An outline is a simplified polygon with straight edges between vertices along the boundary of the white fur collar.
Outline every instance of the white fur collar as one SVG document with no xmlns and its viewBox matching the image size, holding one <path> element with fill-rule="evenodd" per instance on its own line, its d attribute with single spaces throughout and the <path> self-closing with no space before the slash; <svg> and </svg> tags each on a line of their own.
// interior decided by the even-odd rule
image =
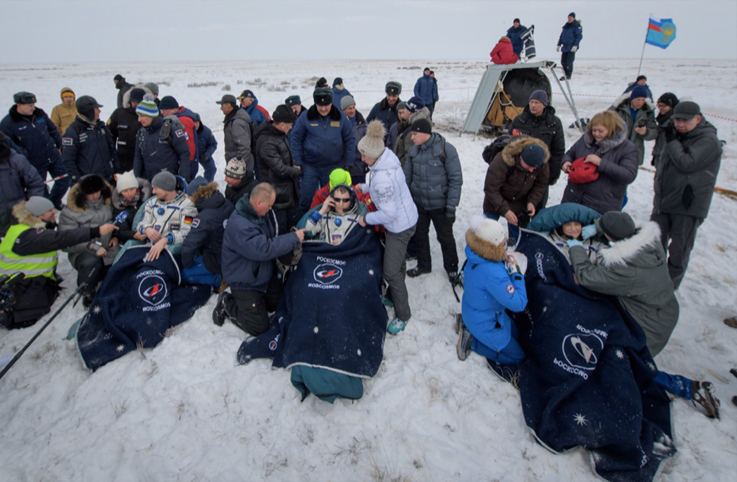
<svg viewBox="0 0 737 482">
<path fill-rule="evenodd" d="M 660 236 L 661 234 L 658 224 L 654 222 L 648 222 L 636 226 L 638 230 L 632 237 L 617 242 L 611 247 L 607 249 L 602 249 L 599 254 L 601 261 L 604 266 L 625 265 L 627 261 L 632 259 L 648 246 L 661 242 Z"/>
</svg>

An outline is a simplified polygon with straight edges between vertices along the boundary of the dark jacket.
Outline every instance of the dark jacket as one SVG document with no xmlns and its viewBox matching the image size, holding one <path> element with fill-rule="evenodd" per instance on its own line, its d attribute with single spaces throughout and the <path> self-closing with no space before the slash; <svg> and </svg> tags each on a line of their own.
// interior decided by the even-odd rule
<svg viewBox="0 0 737 482">
<path fill-rule="evenodd" d="M 9 113 L 0 123 L 0 130 L 18 146 L 22 155 L 37 169 L 45 169 L 62 157 L 58 150 L 63 146 L 61 136 L 56 127 L 43 110 L 36 108 L 31 116 L 22 116 L 17 111 L 17 105 L 10 107 Z"/>
<path fill-rule="evenodd" d="M 324 117 L 319 114 L 314 104 L 306 113 L 298 118 L 290 134 L 292 155 L 296 165 L 307 165 L 317 167 L 351 167 L 356 146 L 351 123 L 343 113 L 333 105 L 328 115 Z"/>
<path fill-rule="evenodd" d="M 217 183 L 213 182 L 201 188 L 191 197 L 198 212 L 197 217 L 193 220 L 191 230 L 185 238 L 182 245 L 181 254 L 182 265 L 186 268 L 193 265 L 196 257 L 201 253 L 205 267 L 210 273 L 221 274 L 223 236 L 226 222 L 233 212 L 234 206 L 217 188 Z"/>
<path fill-rule="evenodd" d="M 491 60 L 494 64 L 501 65 L 515 64 L 519 59 L 518 54 L 513 49 L 510 39 L 506 37 L 502 37 L 492 50 L 490 53 Z"/>
<path fill-rule="evenodd" d="M 639 165 L 642 165 L 644 160 L 644 140 L 654 140 L 658 134 L 657 124 L 655 118 L 654 109 L 651 102 L 647 99 L 641 109 L 637 110 L 633 119 L 629 95 L 623 95 L 615 101 L 609 109 L 617 112 L 623 122 L 630 141 L 638 148 L 639 154 Z M 648 130 L 643 137 L 634 130 L 643 122 Z"/>
<path fill-rule="evenodd" d="M 402 100 L 398 98 L 394 106 L 390 106 L 386 98 L 386 97 L 379 102 L 375 104 L 366 119 L 366 124 L 374 120 L 380 120 L 388 131 L 393 124 L 398 121 L 397 107 Z"/>
<path fill-rule="evenodd" d="M 134 172 L 137 177 L 144 177 L 150 182 L 156 174 L 162 171 L 166 171 L 179 175 L 189 182 L 190 178 L 189 149 L 187 145 L 185 132 L 177 128 L 172 123 L 170 134 L 167 139 L 161 139 L 160 134 L 165 121 L 161 118 L 156 118 L 149 127 L 141 128 L 138 133 L 136 140 L 134 163 Z"/>
<path fill-rule="evenodd" d="M 408 154 L 404 169 L 405 176 L 413 198 L 418 207 L 428 210 L 434 210 L 443 209 L 447 212 L 454 212 L 460 201 L 461 191 L 463 181 L 461 164 L 456 149 L 439 134 L 433 133 L 428 141 L 418 146 L 414 145 Z M 444 155 L 445 161 L 441 160 Z"/>
<path fill-rule="evenodd" d="M 399 121 L 397 128 L 398 133 L 392 149 L 399 159 L 403 167 L 404 167 L 408 153 L 414 145 L 411 136 L 410 128 L 413 122 L 420 119 L 425 119 L 432 122 L 430 110 L 426 107 L 424 107 L 414 113 L 406 121 Z"/>
<path fill-rule="evenodd" d="M 225 197 L 235 206 L 240 199 L 248 196 L 255 186 L 260 182 L 253 177 L 247 177 L 242 180 L 240 184 L 234 187 L 227 186 L 225 192 Z"/>
<path fill-rule="evenodd" d="M 673 111 L 672 108 L 667 114 L 658 114 L 656 117 L 656 121 L 658 125 L 658 135 L 654 143 L 652 151 L 652 158 L 651 165 L 657 167 L 659 163 L 659 159 L 667 143 L 665 133 L 669 130 L 675 129 L 672 119 Z"/>
<path fill-rule="evenodd" d="M 254 169 L 254 158 L 251 149 L 251 119 L 247 112 L 241 108 L 234 108 L 224 119 L 224 135 L 225 161 L 226 163 L 235 158 L 245 162 L 249 172 L 253 173 Z"/>
<path fill-rule="evenodd" d="M 548 184 L 550 153 L 546 144 L 541 140 L 526 136 L 515 136 L 503 150 L 496 155 L 489 165 L 484 184 L 484 199 L 483 208 L 485 213 L 503 216 L 511 210 L 518 218 L 527 212 L 527 203 L 537 206 L 545 193 L 545 189 Z M 531 172 L 522 168 L 520 164 L 520 155 L 525 148 L 533 144 L 541 146 L 545 152 L 545 159 L 542 165 Z"/>
<path fill-rule="evenodd" d="M 274 127 L 270 122 L 257 140 L 258 164 L 261 181 L 272 183 L 276 192 L 276 199 L 272 209 L 286 209 L 298 203 L 300 199 L 300 195 L 298 178 L 302 173 L 301 169 L 294 167 L 291 151 L 289 136 Z"/>
<path fill-rule="evenodd" d="M 4 236 L 12 222 L 11 212 L 14 206 L 20 202 L 26 200 L 32 196 L 44 196 L 44 184 L 35 168 L 25 158 L 2 143 L 0 143 L 0 237 Z"/>
<path fill-rule="evenodd" d="M 123 244 L 128 241 L 134 239 L 135 227 L 133 223 L 135 216 L 139 209 L 152 195 L 152 189 L 149 181 L 143 178 L 138 178 L 139 186 L 138 193 L 135 199 L 129 203 L 121 196 L 117 188 L 114 189 L 111 199 L 111 203 L 113 210 L 113 217 L 117 226 L 119 226 L 119 230 L 115 232 L 115 237 Z M 124 210 L 127 214 L 124 220 L 118 222 L 118 217 Z"/>
<path fill-rule="evenodd" d="M 430 105 L 439 99 L 436 81 L 428 74 L 423 74 L 423 76 L 418 79 L 414 87 L 414 95 L 420 98 L 425 106 Z"/>
<path fill-rule="evenodd" d="M 516 129 L 519 133 L 531 136 L 543 141 L 550 151 L 550 158 L 548 162 L 550 173 L 548 184 L 553 186 L 560 177 L 562 160 L 565 153 L 565 138 L 562 124 L 559 118 L 555 115 L 556 111 L 554 107 L 550 106 L 546 107 L 541 116 L 536 116 L 531 113 L 527 105 L 524 110 L 520 115 L 516 116 L 510 125 L 509 132 L 511 135 Z"/>
<path fill-rule="evenodd" d="M 717 129 L 707 121 L 703 119 L 692 131 L 682 134 L 678 134 L 675 139 L 667 143 L 662 152 L 655 175 L 654 189 L 653 214 L 663 213 L 678 214 L 706 218 L 709 210 L 721 162 L 722 147 L 717 135 Z"/>
<path fill-rule="evenodd" d="M 576 46 L 578 47 L 582 38 L 582 28 L 578 20 L 575 20 L 570 23 L 566 22 L 562 28 L 557 45 L 562 46 L 561 52 L 571 52 L 571 47 Z"/>
<path fill-rule="evenodd" d="M 197 131 L 198 150 L 199 160 L 202 163 L 208 162 L 212 157 L 217 149 L 218 143 L 213 134 L 211 129 L 200 122 L 200 127 Z"/>
<path fill-rule="evenodd" d="M 276 236 L 276 225 L 271 212 L 261 219 L 256 213 L 250 203 L 248 198 L 244 197 L 238 202 L 234 211 L 229 218 L 223 241 L 222 258 L 222 274 L 225 281 L 230 285 L 232 290 L 244 290 L 259 291 L 265 293 L 273 272 L 275 259 L 292 251 L 299 247 L 300 241 L 296 234 L 292 232 Z"/>
<path fill-rule="evenodd" d="M 119 108 L 114 111 L 107 123 L 113 141 L 116 145 L 119 160 L 121 167 L 119 172 L 126 172 L 132 170 L 134 162 L 136 137 L 141 125 L 138 121 L 138 116 L 132 106 L 125 108 Z"/>
<path fill-rule="evenodd" d="M 602 214 L 611 211 L 620 211 L 628 185 L 632 183 L 636 178 L 638 170 L 638 150 L 627 138 L 626 132 L 620 131 L 598 143 L 594 140 L 589 126 L 584 134 L 564 155 L 563 163 L 568 162 L 594 154 L 601 158 L 601 163 L 598 168 L 599 178 L 593 182 L 582 184 L 574 184 L 569 182 L 565 189 L 561 203 L 571 202 L 580 204 L 593 209 Z"/>
<path fill-rule="evenodd" d="M 73 184 L 77 183 L 82 176 L 89 174 L 97 174 L 107 181 L 112 183 L 114 174 L 122 171 L 115 146 L 107 126 L 100 119 L 93 124 L 78 116 L 75 120 L 67 129 L 62 140 L 62 156 L 65 168 L 70 177 Z"/>
<path fill-rule="evenodd" d="M 658 224 L 649 222 L 639 227 L 634 236 L 620 241 L 608 249 L 602 249 L 599 253 L 600 262 L 596 265 L 592 264 L 584 248 L 573 246 L 569 252 L 571 261 L 580 285 L 593 291 L 617 297 L 622 306 L 637 322 L 645 333 L 648 347 L 652 356 L 656 356 L 666 345 L 679 317 L 679 306 L 668 271 L 667 257 L 662 246 Z M 601 231 L 597 220 L 597 231 Z"/>
<path fill-rule="evenodd" d="M 506 35 L 509 39 L 512 45 L 513 51 L 518 57 L 523 48 L 524 44 L 523 40 L 521 38 L 522 34 L 527 30 L 527 27 L 521 25 L 518 27 L 513 26 L 508 29 Z"/>
<path fill-rule="evenodd" d="M 126 81 L 123 77 L 114 87 L 119 90 L 117 97 L 117 108 L 121 108 L 124 107 L 124 94 L 134 87 L 134 86 Z"/>
<path fill-rule="evenodd" d="M 367 123 L 362 114 L 358 111 L 356 111 L 352 128 L 356 147 L 355 152 L 355 156 L 353 160 L 353 166 L 349 171 L 352 176 L 364 176 L 368 172 L 368 168 L 365 162 L 362 161 L 362 156 L 358 148 L 358 144 L 366 134 L 368 128 Z"/>
<path fill-rule="evenodd" d="M 333 105 L 338 109 L 342 111 L 341 106 L 341 101 L 343 97 L 352 95 L 348 89 L 344 88 L 342 90 L 337 88 L 338 87 L 332 86 L 333 100 Z"/>
</svg>

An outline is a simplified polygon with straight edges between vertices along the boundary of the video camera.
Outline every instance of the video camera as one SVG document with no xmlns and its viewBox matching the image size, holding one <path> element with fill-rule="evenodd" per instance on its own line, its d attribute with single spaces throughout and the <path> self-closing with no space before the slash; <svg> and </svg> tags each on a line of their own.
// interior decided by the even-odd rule
<svg viewBox="0 0 737 482">
<path fill-rule="evenodd" d="M 0 275 L 0 311 L 11 311 L 17 300 L 14 291 L 14 286 L 25 278 L 25 274 L 21 273 L 19 273 L 12 275 Z"/>
</svg>

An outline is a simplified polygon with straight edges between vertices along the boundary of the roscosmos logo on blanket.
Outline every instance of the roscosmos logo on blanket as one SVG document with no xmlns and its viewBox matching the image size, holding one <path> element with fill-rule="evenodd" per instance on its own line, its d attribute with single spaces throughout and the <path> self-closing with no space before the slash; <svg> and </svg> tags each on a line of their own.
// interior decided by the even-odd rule
<svg viewBox="0 0 737 482">
<path fill-rule="evenodd" d="M 343 269 L 339 266 L 347 264 L 346 262 L 340 260 L 325 258 L 318 256 L 317 261 L 322 263 L 315 268 L 313 272 L 313 279 L 318 283 L 309 283 L 307 287 L 323 289 L 340 289 L 340 285 L 335 283 L 343 276 Z"/>
<path fill-rule="evenodd" d="M 162 303 L 167 297 L 167 286 L 162 276 L 164 273 L 157 270 L 148 270 L 138 274 L 136 278 L 142 278 L 139 283 L 138 292 L 140 298 L 147 303 L 153 306 L 156 306 Z"/>
</svg>

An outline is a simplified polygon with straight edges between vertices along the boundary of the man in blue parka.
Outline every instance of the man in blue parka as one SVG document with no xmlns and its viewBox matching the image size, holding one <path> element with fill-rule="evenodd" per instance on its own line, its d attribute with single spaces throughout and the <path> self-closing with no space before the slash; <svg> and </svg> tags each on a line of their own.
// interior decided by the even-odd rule
<svg viewBox="0 0 737 482">
<path fill-rule="evenodd" d="M 519 18 L 515 18 L 513 22 L 513 26 L 508 29 L 506 36 L 510 39 L 514 53 L 519 57 L 522 51 L 524 44 L 523 40 L 521 38 L 522 34 L 527 30 L 527 27 L 521 25 Z"/>
<path fill-rule="evenodd" d="M 309 108 L 306 114 L 299 117 L 291 132 L 290 145 L 295 166 L 301 166 L 303 173 L 301 184 L 301 192 L 302 196 L 300 206 L 303 212 L 308 212 L 315 192 L 321 187 L 328 183 L 330 173 L 337 168 L 352 168 L 356 146 L 352 124 L 342 112 L 332 104 L 332 89 L 326 88 L 316 88 L 313 94 L 315 104 Z"/>
<path fill-rule="evenodd" d="M 41 109 L 36 107 L 36 96 L 28 92 L 18 92 L 13 97 L 15 103 L 0 123 L 0 130 L 15 143 L 20 150 L 19 154 L 23 155 L 36 169 L 43 182 L 47 180 L 47 172 L 54 178 L 67 174 L 60 152 L 62 145 L 62 138 L 56 127 L 45 112 Z M 57 210 L 61 210 L 63 197 L 70 185 L 69 177 L 55 181 L 50 194 L 45 186 L 45 197 L 51 200 Z"/>
<path fill-rule="evenodd" d="M 62 156 L 65 168 L 71 179 L 72 183 L 76 184 L 82 176 L 89 174 L 97 174 L 110 183 L 114 182 L 114 173 L 120 172 L 121 168 L 117 151 L 108 128 L 100 119 L 100 105 L 92 96 L 80 96 L 76 102 L 78 116 L 67 129 L 62 140 Z"/>
<path fill-rule="evenodd" d="M 184 131 L 173 124 L 169 124 L 167 129 L 163 129 L 165 125 L 164 119 L 159 116 L 159 111 L 151 95 L 148 94 L 136 109 L 138 119 L 142 126 L 137 135 L 134 162 L 134 172 L 137 178 L 146 178 L 150 183 L 156 174 L 163 171 L 167 171 L 173 174 L 177 174 L 188 182 L 190 178 L 190 150 L 187 144 L 186 135 Z"/>
<path fill-rule="evenodd" d="M 4 236 L 12 222 L 11 212 L 13 207 L 19 203 L 28 199 L 32 196 L 44 196 L 44 184 L 37 172 L 29 162 L 21 155 L 6 145 L 4 133 L 0 132 L 0 237 Z"/>
<path fill-rule="evenodd" d="M 518 333 L 516 325 L 505 310 L 517 313 L 523 311 L 527 304 L 526 288 L 523 276 L 515 258 L 506 256 L 506 230 L 499 222 L 480 215 L 473 215 L 470 221 L 470 226 L 466 234 L 467 246 L 465 250 L 467 261 L 464 271 L 464 292 L 462 302 L 462 319 L 457 325 L 459 336 L 457 351 L 459 359 L 465 360 L 468 354 L 472 350 L 488 359 L 490 368 L 503 376 L 516 371 L 515 366 L 525 360 L 525 355 L 517 340 Z"/>
<path fill-rule="evenodd" d="M 568 16 L 568 21 L 563 27 L 557 45 L 557 51 L 562 52 L 561 57 L 561 65 L 566 75 L 559 80 L 571 79 L 575 57 L 577 51 L 582 37 L 582 28 L 579 21 L 575 18 L 575 12 L 571 12 Z"/>
<path fill-rule="evenodd" d="M 434 110 L 434 103 L 439 99 L 436 80 L 431 77 L 431 72 L 429 67 L 425 67 L 422 78 L 418 79 L 414 87 L 414 95 L 420 98 L 425 106 L 430 110 L 431 116 Z"/>
<path fill-rule="evenodd" d="M 268 313 L 275 311 L 280 298 L 283 285 L 274 268 L 275 259 L 291 252 L 299 247 L 304 238 L 304 229 L 276 236 L 276 224 L 273 215 L 269 214 L 276 198 L 274 188 L 268 183 L 260 183 L 253 189 L 248 197 L 243 197 L 237 204 L 225 228 L 222 252 L 222 270 L 223 278 L 229 285 L 232 293 L 223 292 L 219 297 L 213 316 L 213 322 L 220 326 L 228 319 L 251 336 L 257 336 L 268 331 L 270 324 Z"/>
<path fill-rule="evenodd" d="M 333 82 L 332 90 L 333 96 L 333 105 L 342 111 L 341 104 L 342 99 L 347 96 L 352 96 L 350 92 L 345 88 L 342 77 L 336 77 Z"/>
<path fill-rule="evenodd" d="M 255 95 L 251 90 L 244 90 L 238 98 L 241 103 L 241 108 L 245 110 L 248 114 L 254 127 L 259 125 L 269 120 L 264 114 L 259 107 L 258 100 Z"/>
<path fill-rule="evenodd" d="M 204 170 L 204 178 L 209 182 L 213 182 L 217 169 L 213 156 L 217 149 L 218 143 L 210 128 L 204 125 L 199 114 L 195 112 L 195 124 L 197 135 L 199 162 L 202 166 Z"/>
</svg>

